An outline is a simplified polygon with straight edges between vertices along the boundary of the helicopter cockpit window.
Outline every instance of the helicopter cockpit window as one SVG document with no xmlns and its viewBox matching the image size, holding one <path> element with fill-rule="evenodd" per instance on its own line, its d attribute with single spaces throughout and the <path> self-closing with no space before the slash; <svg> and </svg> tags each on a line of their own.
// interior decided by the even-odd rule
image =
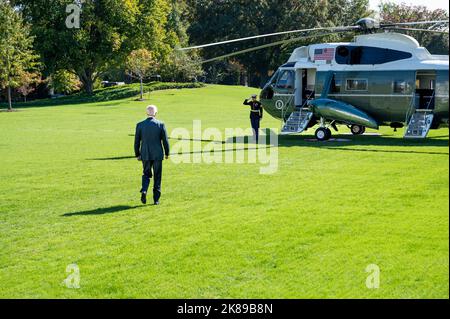
<svg viewBox="0 0 450 319">
<path fill-rule="evenodd" d="M 336 52 L 337 52 L 335 60 L 338 64 L 361 65 L 369 65 L 380 64 L 411 58 L 412 54 L 408 52 L 401 51 L 383 48 L 363 46 L 338 46 Z"/>
<path fill-rule="evenodd" d="M 294 89 L 295 80 L 294 79 L 294 72 L 289 70 L 284 70 L 286 71 L 282 71 L 279 77 L 277 82 L 276 87 L 280 89 L 286 89 L 290 90 Z"/>
<path fill-rule="evenodd" d="M 280 72 L 278 69 L 272 76 L 272 77 L 269 82 L 270 87 L 271 86 L 275 86 Z"/>
</svg>

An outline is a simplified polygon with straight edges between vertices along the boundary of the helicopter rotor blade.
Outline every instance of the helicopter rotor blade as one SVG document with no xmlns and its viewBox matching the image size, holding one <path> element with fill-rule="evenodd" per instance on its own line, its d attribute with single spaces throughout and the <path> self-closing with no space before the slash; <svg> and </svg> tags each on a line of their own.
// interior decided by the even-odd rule
<svg viewBox="0 0 450 319">
<path fill-rule="evenodd" d="M 194 46 L 183 48 L 178 49 L 181 51 L 183 51 L 202 48 L 214 46 L 231 43 L 243 41 L 260 38 L 273 36 L 290 34 L 295 33 L 307 32 L 316 31 L 333 31 L 337 32 L 342 31 L 349 31 L 359 29 L 361 28 L 358 26 L 342 26 L 338 27 L 322 27 L 306 29 L 293 30 L 259 35 L 223 41 Z"/>
<path fill-rule="evenodd" d="M 360 30 L 362 26 L 356 25 L 351 26 L 325 27 L 310 28 L 308 29 L 302 29 L 287 31 L 271 33 L 259 35 L 240 38 L 233 39 L 193 46 L 182 48 L 176 50 L 184 51 L 203 48 L 232 43 L 250 40 L 260 38 L 297 33 L 316 31 L 331 31 L 336 32 L 345 31 Z M 447 20 L 436 20 L 434 21 L 421 21 L 415 22 L 393 23 L 389 23 L 381 24 L 379 28 L 386 28 L 390 27 L 399 26 L 433 24 L 440 24 L 445 23 L 449 24 Z"/>
<path fill-rule="evenodd" d="M 230 57 L 246 53 L 262 49 L 279 45 L 286 44 L 300 40 L 305 39 L 319 37 L 336 34 L 341 33 L 347 32 L 350 30 L 343 30 L 341 31 L 337 31 L 311 35 L 304 36 L 288 39 L 274 42 L 263 45 L 258 46 L 242 50 L 219 56 L 213 58 L 200 61 L 199 64 L 202 64 L 215 61 L 224 59 Z"/>
<path fill-rule="evenodd" d="M 448 29 L 447 31 L 441 30 L 432 30 L 428 29 L 410 28 L 403 28 L 396 27 L 392 28 L 389 28 L 389 30 L 400 31 L 409 31 L 426 32 L 434 33 L 445 34 L 449 34 Z"/>
<path fill-rule="evenodd" d="M 380 25 L 381 28 L 384 28 L 398 26 L 418 25 L 433 24 L 444 24 L 444 23 L 448 24 L 450 22 L 447 20 L 436 20 L 432 21 L 426 21 L 408 22 L 390 23 L 385 23 Z"/>
</svg>

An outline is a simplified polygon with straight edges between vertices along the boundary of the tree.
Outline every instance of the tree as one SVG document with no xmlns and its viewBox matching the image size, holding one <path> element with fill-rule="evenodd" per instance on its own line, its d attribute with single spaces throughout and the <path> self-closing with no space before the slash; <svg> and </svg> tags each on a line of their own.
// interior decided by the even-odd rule
<svg viewBox="0 0 450 319">
<path fill-rule="evenodd" d="M 171 46 L 167 40 L 166 29 L 167 19 L 171 8 L 168 0 L 93 0 L 77 1 L 81 11 L 79 28 L 67 28 L 66 19 L 69 15 L 65 10 L 68 4 L 73 5 L 73 0 L 14 0 L 27 19 L 33 23 L 33 33 L 36 37 L 36 49 L 40 52 L 48 75 L 62 69 L 67 70 L 77 75 L 83 84 L 83 89 L 88 93 L 92 93 L 95 81 L 109 69 L 124 65 L 127 57 L 133 49 L 145 48 L 153 52 L 157 61 L 164 61 L 171 52 Z"/>
<path fill-rule="evenodd" d="M 392 22 L 430 21 L 439 20 L 448 20 L 449 16 L 448 12 L 442 9 L 430 10 L 423 6 L 414 6 L 403 4 L 397 4 L 388 2 L 384 2 L 379 5 L 380 13 L 380 17 L 383 21 Z M 417 39 L 420 44 L 428 49 L 431 53 L 448 55 L 449 49 L 449 38 L 448 34 L 435 34 L 426 32 L 408 31 L 407 34 L 412 36 Z"/>
<path fill-rule="evenodd" d="M 19 83 L 20 83 L 17 89 L 17 90 L 24 98 L 25 103 L 27 101 L 27 97 L 30 93 L 34 92 L 36 88 L 35 86 L 41 82 L 40 74 L 36 72 L 29 72 L 25 71 L 20 73 L 19 79 Z"/>
<path fill-rule="evenodd" d="M 201 66 L 199 63 L 200 59 L 197 53 L 192 51 L 188 53 L 174 49 L 185 46 L 189 43 L 187 34 L 188 22 L 184 17 L 184 12 L 190 9 L 184 0 L 170 0 L 170 12 L 167 17 L 166 32 L 166 42 L 170 45 L 171 49 L 170 53 L 165 60 L 161 63 L 158 71 L 164 78 L 169 79 L 173 82 L 177 81 L 180 82 L 196 80 L 200 76 L 204 74 Z"/>
<path fill-rule="evenodd" d="M 180 82 L 191 81 L 196 80 L 199 76 L 203 75 L 203 71 L 201 66 L 199 63 L 199 57 L 188 54 L 185 52 L 176 50 L 171 53 L 169 60 L 160 68 L 160 72 L 161 72 L 164 78 L 168 78 L 173 82 Z"/>
<path fill-rule="evenodd" d="M 142 100 L 144 99 L 143 94 L 143 79 L 156 69 L 157 63 L 154 57 L 154 54 L 146 49 L 139 49 L 131 52 L 127 59 L 126 63 L 127 69 L 130 75 L 130 76 L 138 78 L 140 82 L 140 99 Z"/>
<path fill-rule="evenodd" d="M 54 92 L 58 93 L 69 94 L 79 91 L 81 88 L 82 84 L 76 75 L 66 70 L 58 70 L 48 78 L 48 85 Z"/>
<path fill-rule="evenodd" d="M 11 90 L 20 86 L 25 74 L 36 68 L 37 64 L 36 62 L 37 56 L 32 49 L 33 38 L 30 34 L 30 26 L 24 23 L 20 14 L 5 0 L 0 0 L 0 87 L 7 90 L 8 108 L 12 111 L 12 105 Z"/>
<path fill-rule="evenodd" d="M 193 44 L 201 44 L 274 32 L 317 27 L 336 26 L 353 24 L 360 18 L 369 15 L 367 0 L 339 0 L 333 1 L 319 0 L 286 1 L 268 0 L 237 0 L 221 1 L 219 6 L 215 0 L 187 0 L 189 11 L 185 11 L 185 17 L 190 23 L 188 34 Z M 295 47 L 312 43 L 341 39 L 336 36 L 327 36 L 308 39 L 283 46 L 277 46 L 240 55 L 232 58 L 244 66 L 249 76 L 250 85 L 259 86 L 266 82 L 269 73 L 286 61 Z M 256 39 L 203 49 L 201 54 L 205 58 L 209 58 L 251 47 L 267 44 L 282 39 L 286 39 L 290 36 L 281 36 Z M 352 37 L 350 33 L 343 38 Z"/>
</svg>

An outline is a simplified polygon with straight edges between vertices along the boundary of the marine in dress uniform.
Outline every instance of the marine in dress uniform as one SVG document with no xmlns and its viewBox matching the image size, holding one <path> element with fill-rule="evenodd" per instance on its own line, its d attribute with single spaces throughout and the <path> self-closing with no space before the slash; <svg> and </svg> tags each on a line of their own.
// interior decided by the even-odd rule
<svg viewBox="0 0 450 319">
<path fill-rule="evenodd" d="M 252 95 L 251 100 L 248 99 L 244 100 L 244 105 L 248 105 L 251 107 L 250 112 L 250 119 L 253 132 L 256 143 L 258 143 L 259 137 L 259 132 L 260 122 L 262 118 L 263 114 L 263 110 L 262 105 L 258 100 L 257 102 L 257 95 Z"/>
</svg>

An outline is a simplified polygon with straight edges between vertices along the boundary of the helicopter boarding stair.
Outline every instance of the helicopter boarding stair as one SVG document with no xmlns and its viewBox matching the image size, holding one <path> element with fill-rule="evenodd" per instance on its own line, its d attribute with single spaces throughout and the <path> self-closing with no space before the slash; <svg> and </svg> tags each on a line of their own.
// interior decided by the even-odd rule
<svg viewBox="0 0 450 319">
<path fill-rule="evenodd" d="M 413 98 L 411 110 L 407 115 L 407 119 L 409 116 L 409 121 L 407 121 L 408 124 L 405 131 L 404 138 L 426 138 L 429 131 L 433 122 L 434 115 L 433 110 L 431 106 L 434 99 L 434 91 L 433 94 L 430 98 L 427 104 L 426 108 L 416 108 L 415 98 Z"/>
<path fill-rule="evenodd" d="M 309 123 L 312 119 L 313 113 L 310 109 L 306 107 L 308 101 L 307 99 L 301 107 L 295 107 L 294 111 L 290 115 L 286 122 L 285 121 L 283 125 L 281 131 L 281 135 L 285 135 L 299 133 L 303 132 L 307 128 Z"/>
</svg>

